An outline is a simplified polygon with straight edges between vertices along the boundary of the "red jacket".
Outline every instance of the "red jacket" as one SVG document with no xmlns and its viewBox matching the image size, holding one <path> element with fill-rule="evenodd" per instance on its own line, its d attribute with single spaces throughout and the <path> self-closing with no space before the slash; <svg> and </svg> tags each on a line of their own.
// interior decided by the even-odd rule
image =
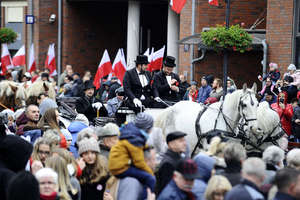
<svg viewBox="0 0 300 200">
<path fill-rule="evenodd" d="M 287 96 L 285 92 L 285 100 L 284 105 L 285 103 L 285 109 L 282 109 L 279 105 L 279 98 L 278 96 L 277 102 L 272 104 L 271 107 L 279 114 L 280 120 L 282 127 L 286 133 L 290 136 L 292 132 L 292 121 L 293 112 L 293 108 L 291 104 L 287 104 L 286 102 L 287 100 Z"/>
</svg>

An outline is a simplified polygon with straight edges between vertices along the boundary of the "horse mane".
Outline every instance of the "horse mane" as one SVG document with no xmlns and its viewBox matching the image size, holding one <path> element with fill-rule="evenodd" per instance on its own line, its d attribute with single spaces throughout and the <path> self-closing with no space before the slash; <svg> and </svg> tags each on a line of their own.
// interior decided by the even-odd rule
<svg viewBox="0 0 300 200">
<path fill-rule="evenodd" d="M 257 118 L 258 128 L 260 128 L 263 132 L 264 133 L 269 133 L 280 123 L 280 119 L 278 114 L 273 110 L 272 110 L 267 102 L 263 102 L 259 103 L 259 106 L 257 110 Z"/>
<path fill-rule="evenodd" d="M 14 92 L 11 87 L 10 85 L 15 86 L 16 84 L 15 82 L 11 81 L 3 80 L 5 81 L 1 81 L 0 84 L 0 97 L 2 97 L 6 96 L 6 97 L 10 96 L 14 94 Z"/>
<path fill-rule="evenodd" d="M 49 97 L 54 100 L 55 100 L 55 90 L 52 84 L 46 81 L 38 80 L 40 81 L 36 81 L 27 88 L 27 96 L 28 98 L 32 96 L 38 96 L 42 93 L 47 92 Z"/>
<path fill-rule="evenodd" d="M 174 126 L 174 106 L 173 106 L 166 108 L 165 111 L 164 111 L 158 115 L 156 119 L 155 118 L 154 127 L 156 127 L 161 128 L 163 131 L 163 135 L 166 136 L 166 127 L 170 126 L 170 125 Z"/>
</svg>

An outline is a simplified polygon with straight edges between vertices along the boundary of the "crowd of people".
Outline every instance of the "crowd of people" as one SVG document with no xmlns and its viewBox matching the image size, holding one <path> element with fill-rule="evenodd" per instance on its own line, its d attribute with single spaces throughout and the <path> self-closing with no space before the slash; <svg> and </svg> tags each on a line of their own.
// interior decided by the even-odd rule
<svg viewBox="0 0 300 200">
<path fill-rule="evenodd" d="M 204 104 L 211 104 L 221 100 L 224 95 L 222 80 L 211 75 L 202 76 L 200 88 L 195 80 L 188 83 L 184 75 L 179 75 L 173 72 L 176 62 L 174 57 L 166 56 L 161 71 L 149 73 L 147 56 L 138 55 L 136 61 L 136 68 L 126 71 L 122 85 L 115 76 L 102 78 L 100 88 L 96 89 L 93 83 L 91 72 L 87 71 L 83 76 L 73 70 L 72 65 L 67 65 L 59 80 L 49 75 L 49 70 L 27 73 L 9 71 L 5 79 L 18 82 L 26 88 L 36 81 L 51 82 L 56 89 L 56 98 L 76 98 L 75 109 L 78 114 L 70 123 L 63 123 L 57 102 L 44 92 L 40 93 L 34 101 L 27 102 L 26 107 L 15 112 L 10 109 L 3 110 L 0 115 L 0 199 L 7 200 L 81 200 L 124 200 L 154 199 L 163 200 L 232 200 L 236 199 L 251 200 L 295 200 L 300 199 L 300 149 L 296 148 L 287 152 L 276 146 L 270 146 L 265 149 L 261 157 L 247 157 L 247 152 L 241 144 L 227 141 L 217 136 L 210 139 L 208 149 L 203 149 L 191 159 L 190 150 L 185 138 L 187 133 L 172 131 L 165 135 L 165 150 L 158 154 L 148 138 L 155 132 L 154 121 L 152 116 L 143 112 L 144 107 L 164 108 L 182 100 L 191 101 Z M 281 77 L 276 63 L 270 63 L 270 71 L 263 77 L 259 75 L 258 80 L 267 82 L 258 95 L 259 101 L 267 101 L 274 110 L 279 114 L 282 126 L 291 141 L 300 140 L 300 105 L 298 89 L 300 85 L 300 74 L 292 63 L 288 68 L 288 72 Z M 133 122 L 126 122 L 124 116 L 116 111 L 122 107 L 129 107 L 137 114 Z M 117 123 L 108 123 L 103 126 L 96 126 L 94 122 L 98 116 L 104 117 L 121 118 Z M 227 93 L 232 93 L 237 89 L 233 80 L 228 77 L 227 84 Z"/>
</svg>

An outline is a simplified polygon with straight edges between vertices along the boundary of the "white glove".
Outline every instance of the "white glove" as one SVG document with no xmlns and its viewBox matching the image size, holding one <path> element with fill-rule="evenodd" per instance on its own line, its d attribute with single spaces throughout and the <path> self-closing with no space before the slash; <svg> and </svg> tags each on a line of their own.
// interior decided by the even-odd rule
<svg viewBox="0 0 300 200">
<path fill-rule="evenodd" d="M 139 99 L 135 98 L 134 97 L 133 102 L 136 108 L 137 107 L 142 107 L 142 103 Z"/>
<path fill-rule="evenodd" d="M 161 102 L 163 100 L 159 97 L 156 97 L 153 99 L 157 102 Z"/>
<path fill-rule="evenodd" d="M 103 106 L 102 103 L 98 102 L 94 103 L 93 102 L 92 107 L 98 110 Z"/>
</svg>

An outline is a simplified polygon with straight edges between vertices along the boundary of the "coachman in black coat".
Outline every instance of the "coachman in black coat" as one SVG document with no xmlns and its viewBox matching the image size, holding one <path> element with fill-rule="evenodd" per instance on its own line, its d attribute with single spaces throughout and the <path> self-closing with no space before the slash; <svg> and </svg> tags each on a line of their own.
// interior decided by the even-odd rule
<svg viewBox="0 0 300 200">
<path fill-rule="evenodd" d="M 133 101 L 135 98 L 141 101 L 144 106 L 147 107 L 153 107 L 154 103 L 153 97 L 154 97 L 158 96 L 157 92 L 153 89 L 151 85 L 152 79 L 151 75 L 149 71 L 145 71 L 146 68 L 148 63 L 148 59 L 147 56 L 145 56 L 139 55 L 141 56 L 137 56 L 137 58 L 136 63 L 137 67 L 130 70 L 126 71 L 125 76 L 124 74 L 123 84 L 125 95 L 128 99 L 127 105 L 132 109 L 137 112 L 139 112 L 141 108 L 137 108 L 134 104 Z M 147 80 L 141 79 L 146 82 L 145 83 L 141 83 L 141 81 L 140 77 L 145 77 L 146 79 Z"/>
<path fill-rule="evenodd" d="M 158 91 L 159 95 L 160 98 L 165 101 L 176 102 L 180 101 L 181 99 L 181 94 L 184 93 L 184 88 L 181 84 L 181 82 L 178 75 L 172 72 L 174 67 L 176 66 L 175 62 L 175 58 L 171 56 L 167 56 L 164 62 L 163 70 L 159 72 L 154 75 L 153 87 Z M 168 83 L 167 76 L 170 76 L 171 79 L 169 79 L 173 82 L 171 85 Z"/>
<path fill-rule="evenodd" d="M 82 113 L 83 114 L 87 117 L 90 122 L 93 122 L 94 120 L 97 116 L 97 112 L 96 108 L 93 107 L 92 104 L 99 102 L 101 103 L 101 101 L 93 96 L 94 94 L 94 90 L 88 94 L 87 90 L 90 89 L 95 89 L 95 87 L 92 82 L 93 81 L 87 81 L 89 82 L 85 82 L 85 86 L 84 89 L 85 95 L 78 99 L 76 103 L 76 109 L 78 113 Z M 99 110 L 99 115 L 103 117 L 106 117 L 107 115 L 107 111 L 105 107 L 103 105 Z"/>
</svg>

